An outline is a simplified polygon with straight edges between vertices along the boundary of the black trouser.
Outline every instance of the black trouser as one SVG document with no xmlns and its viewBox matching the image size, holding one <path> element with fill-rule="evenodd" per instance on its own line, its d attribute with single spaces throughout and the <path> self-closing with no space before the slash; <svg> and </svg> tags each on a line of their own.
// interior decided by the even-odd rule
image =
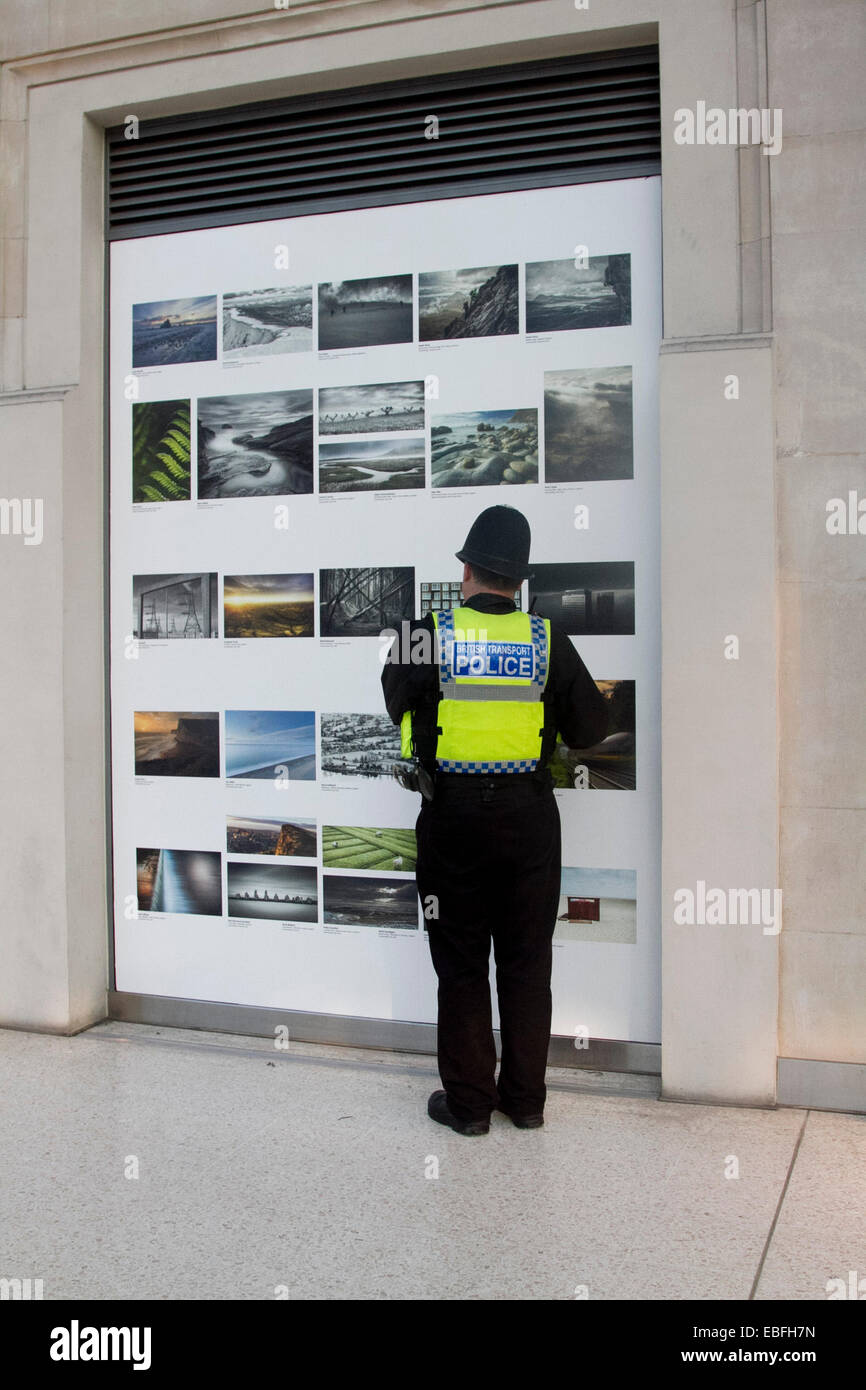
<svg viewBox="0 0 866 1390">
<path fill-rule="evenodd" d="M 499 1105 L 512 1115 L 541 1114 L 546 1097 L 545 1074 L 550 1034 L 552 941 L 560 892 L 561 862 L 560 819 L 550 780 L 520 774 L 490 778 L 470 774 L 437 779 L 433 801 L 423 803 L 416 827 L 418 845 L 417 880 L 434 967 L 438 977 L 438 1064 L 451 1112 L 461 1120 L 484 1119 Z M 497 1090 L 488 962 L 493 939 L 501 1035 L 501 1064 Z M 430 915 L 430 898 L 438 915 Z"/>
</svg>

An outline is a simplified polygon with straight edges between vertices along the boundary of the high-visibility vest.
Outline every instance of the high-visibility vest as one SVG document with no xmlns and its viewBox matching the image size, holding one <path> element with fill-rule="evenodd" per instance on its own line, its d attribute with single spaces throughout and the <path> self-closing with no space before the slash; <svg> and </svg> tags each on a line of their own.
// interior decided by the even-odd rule
<svg viewBox="0 0 866 1390">
<path fill-rule="evenodd" d="M 432 613 L 437 635 L 440 699 L 437 711 L 438 735 L 436 749 L 437 768 L 445 773 L 492 774 L 530 772 L 536 769 L 541 754 L 544 714 L 542 699 L 548 675 L 551 628 L 548 619 L 518 611 L 495 615 L 464 607 Z M 413 756 L 411 711 L 407 711 L 401 723 L 402 756 Z"/>
</svg>

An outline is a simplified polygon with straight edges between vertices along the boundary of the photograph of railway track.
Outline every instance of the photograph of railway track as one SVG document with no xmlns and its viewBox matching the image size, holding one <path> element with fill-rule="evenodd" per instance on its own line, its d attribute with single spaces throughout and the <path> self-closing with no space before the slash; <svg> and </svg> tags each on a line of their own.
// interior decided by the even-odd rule
<svg viewBox="0 0 866 1390">
<path fill-rule="evenodd" d="M 369 927 L 384 929 L 418 929 L 418 896 L 414 880 L 404 881 L 378 877 L 356 877 L 348 875 L 324 874 L 323 879 L 323 922 L 331 925 Z"/>
<path fill-rule="evenodd" d="M 274 575 L 225 575 L 224 580 L 224 638 L 243 639 L 310 637 L 314 636 L 314 578 L 312 573 Z"/>
<path fill-rule="evenodd" d="M 563 866 L 561 872 L 560 897 L 553 940 L 565 942 L 604 942 L 633 945 L 636 941 L 636 874 L 635 870 L 589 868 Z"/>
<path fill-rule="evenodd" d="M 632 369 L 629 365 L 550 372 L 544 373 L 545 483 L 632 479 L 633 473 Z"/>
<path fill-rule="evenodd" d="M 332 782 L 366 780 L 374 778 L 391 777 L 393 764 L 401 757 L 400 731 L 387 714 L 349 713 L 325 713 L 321 713 L 321 772 L 323 781 Z"/>
<path fill-rule="evenodd" d="M 279 921 L 317 922 L 318 917 L 317 875 L 315 868 L 284 865 L 227 862 L 227 915 L 234 918 Z"/>
<path fill-rule="evenodd" d="M 368 871 L 376 870 L 399 871 L 414 873 L 416 865 L 416 838 L 414 829 L 402 829 L 323 825 L 322 830 L 322 857 L 324 867 Z"/>
<path fill-rule="evenodd" d="M 318 428 L 320 436 L 402 431 L 423 431 L 425 423 L 425 400 L 423 379 L 403 382 L 370 384 L 343 387 L 320 387 L 318 394 Z"/>
<path fill-rule="evenodd" d="M 518 265 L 512 265 L 466 269 L 448 272 L 420 273 L 419 278 L 419 334 L 420 342 L 517 334 L 519 329 Z"/>
<path fill-rule="evenodd" d="M 566 562 L 535 564 L 528 582 L 529 604 L 531 610 L 534 600 L 536 612 L 554 621 L 562 630 L 571 635 L 607 635 L 634 634 L 635 610 L 634 566 L 632 562 Z"/>
<path fill-rule="evenodd" d="M 594 746 L 578 750 L 558 743 L 550 768 L 555 785 L 563 788 L 617 790 L 634 790 L 636 786 L 635 686 L 634 680 L 595 680 L 608 705 L 609 729 L 605 738 Z"/>
<path fill-rule="evenodd" d="M 533 334 L 631 324 L 630 254 L 589 257 L 586 266 L 576 265 L 574 259 L 528 263 L 526 267 L 526 333 Z"/>
<path fill-rule="evenodd" d="M 413 338 L 413 300 L 412 277 L 405 275 L 322 283 L 318 288 L 318 349 L 325 350 L 366 347 L 386 344 L 411 343 Z"/>
<path fill-rule="evenodd" d="M 149 777 L 220 777 L 219 712 L 134 711 L 135 775 Z"/>
<path fill-rule="evenodd" d="M 400 622 L 414 617 L 414 568 L 369 567 L 346 569 L 324 569 L 320 571 L 320 637 L 350 637 L 377 636 L 386 628 L 399 628 Z"/>
<path fill-rule="evenodd" d="M 137 848 L 136 852 L 137 864 L 137 898 L 139 911 L 193 914 L 217 916 L 222 915 L 222 890 L 221 857 L 218 852 L 169 849 Z"/>
<path fill-rule="evenodd" d="M 265 855 L 314 858 L 317 851 L 316 821 L 306 820 L 287 820 L 278 818 L 227 816 L 227 850 L 232 854 Z"/>
</svg>

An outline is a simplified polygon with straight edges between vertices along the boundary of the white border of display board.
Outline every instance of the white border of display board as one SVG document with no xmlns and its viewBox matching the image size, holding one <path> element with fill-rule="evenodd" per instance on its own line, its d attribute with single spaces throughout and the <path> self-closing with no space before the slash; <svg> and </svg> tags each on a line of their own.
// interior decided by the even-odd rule
<svg viewBox="0 0 866 1390">
<path fill-rule="evenodd" d="M 519 600 L 563 625 L 610 702 L 612 732 L 605 745 L 556 758 L 564 869 L 554 956 L 554 1034 L 659 1042 L 660 693 L 658 351 L 661 334 L 660 179 L 646 178 L 336 213 L 114 242 L 110 250 L 110 555 L 112 770 L 116 990 L 131 993 L 373 1019 L 434 1023 L 437 991 L 412 875 L 417 798 L 384 774 L 399 745 L 381 702 L 381 631 L 436 603 L 462 573 L 455 556 L 475 515 L 495 501 L 519 506 L 533 526 L 532 575 Z"/>
</svg>

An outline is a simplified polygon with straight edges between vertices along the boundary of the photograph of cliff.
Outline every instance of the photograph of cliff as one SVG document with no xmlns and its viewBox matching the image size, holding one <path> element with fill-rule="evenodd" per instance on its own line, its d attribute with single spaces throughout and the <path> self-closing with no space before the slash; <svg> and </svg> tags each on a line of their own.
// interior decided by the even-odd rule
<svg viewBox="0 0 866 1390">
<path fill-rule="evenodd" d="M 519 328 L 518 265 L 445 271 L 419 274 L 419 341 L 432 341 L 518 334 Z"/>
<path fill-rule="evenodd" d="M 414 617 L 414 568 L 369 567 L 348 569 L 324 569 L 320 571 L 320 637 L 377 637 L 385 628 L 398 628 L 401 621 Z"/>
<path fill-rule="evenodd" d="M 217 297 L 209 296 L 134 304 L 132 311 L 132 368 L 156 367 L 215 360 L 217 356 Z"/>
<path fill-rule="evenodd" d="M 312 493 L 313 489 L 313 390 L 254 393 L 200 398 L 197 403 L 198 427 L 198 495 L 200 499 L 243 498 Z"/>
<path fill-rule="evenodd" d="M 627 325 L 631 323 L 631 278 L 629 253 L 587 258 L 586 266 L 576 265 L 574 259 L 528 263 L 526 267 L 526 331 L 528 335 L 589 328 Z"/>
<path fill-rule="evenodd" d="M 311 351 L 313 344 L 312 319 L 312 285 L 223 293 L 222 304 L 222 362 L 244 361 L 275 354 Z"/>
<path fill-rule="evenodd" d="M 331 350 L 413 342 L 413 300 L 412 277 L 405 275 L 325 283 L 318 285 L 318 350 Z"/>
<path fill-rule="evenodd" d="M 634 473 L 633 452 L 632 371 L 629 365 L 548 372 L 544 373 L 545 483 L 559 483 L 631 479 Z"/>
<path fill-rule="evenodd" d="M 533 408 L 471 412 L 433 417 L 431 431 L 431 484 L 433 488 L 466 487 L 534 483 L 538 481 L 538 411 Z"/>
<path fill-rule="evenodd" d="M 312 637 L 314 633 L 314 577 L 312 573 L 275 575 L 225 575 L 224 580 L 224 634 L 226 638 L 247 639 Z"/>
<path fill-rule="evenodd" d="M 222 889 L 221 856 L 218 852 L 170 849 L 137 848 L 137 903 L 139 911 L 217 916 L 222 915 Z"/>
<path fill-rule="evenodd" d="M 219 712 L 134 711 L 135 775 L 149 777 L 220 777 Z"/>
<path fill-rule="evenodd" d="M 317 822 L 308 820 L 228 815 L 226 841 L 228 851 L 235 854 L 254 855 L 272 855 L 278 857 L 315 857 L 317 850 Z"/>
</svg>

